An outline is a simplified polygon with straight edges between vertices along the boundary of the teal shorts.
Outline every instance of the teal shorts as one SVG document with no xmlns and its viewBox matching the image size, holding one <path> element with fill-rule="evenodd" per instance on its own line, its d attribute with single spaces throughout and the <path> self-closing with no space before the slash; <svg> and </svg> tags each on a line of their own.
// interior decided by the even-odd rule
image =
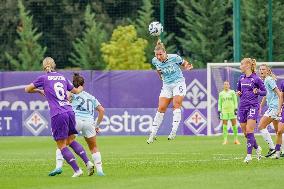
<svg viewBox="0 0 284 189">
<path fill-rule="evenodd" d="M 229 120 L 236 119 L 236 117 L 235 113 L 221 113 L 221 120 Z"/>
</svg>

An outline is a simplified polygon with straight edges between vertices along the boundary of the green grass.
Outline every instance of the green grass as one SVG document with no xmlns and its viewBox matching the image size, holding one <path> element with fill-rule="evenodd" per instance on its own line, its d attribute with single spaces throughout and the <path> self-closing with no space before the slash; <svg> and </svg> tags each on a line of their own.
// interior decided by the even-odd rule
<svg viewBox="0 0 284 189">
<path fill-rule="evenodd" d="M 252 163 L 247 165 L 242 162 L 245 155 L 245 140 L 241 138 L 242 145 L 237 146 L 231 143 L 226 146 L 221 146 L 222 138 L 218 137 L 178 137 L 173 141 L 167 141 L 165 136 L 159 137 L 156 143 L 149 145 L 145 143 L 146 137 L 99 137 L 98 141 L 102 155 L 104 171 L 108 175 L 104 177 L 99 177 L 95 176 L 89 177 L 85 175 L 79 178 L 71 178 L 72 174 L 71 168 L 65 163 L 63 173 L 55 177 L 48 177 L 48 172 L 54 168 L 55 150 L 55 144 L 50 137 L 0 137 L 0 189 L 18 188 L 25 189 L 53 189 L 106 188 L 116 189 L 117 188 L 139 188 L 144 189 L 148 188 L 161 189 L 189 188 L 232 189 L 247 188 L 251 189 L 256 188 L 278 188 L 284 182 L 282 178 L 284 167 L 284 160 L 263 159 L 259 162 L 254 158 Z M 263 147 L 263 153 L 266 153 L 267 145 L 265 145 L 262 139 L 258 137 L 258 140 Z M 78 162 L 85 172 L 87 172 L 81 160 L 77 158 Z M 80 137 L 79 140 L 86 148 L 85 142 Z"/>
</svg>

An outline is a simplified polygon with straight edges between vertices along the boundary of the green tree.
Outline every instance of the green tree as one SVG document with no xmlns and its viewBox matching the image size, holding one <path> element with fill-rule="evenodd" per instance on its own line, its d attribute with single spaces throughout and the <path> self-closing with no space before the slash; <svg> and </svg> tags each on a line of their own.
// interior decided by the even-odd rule
<svg viewBox="0 0 284 189">
<path fill-rule="evenodd" d="M 231 26 L 232 17 L 227 14 L 228 10 L 232 8 L 231 1 L 227 0 L 226 1 L 212 0 L 193 0 L 189 2 L 178 0 L 178 5 L 182 13 L 177 18 L 178 22 L 182 25 L 181 31 L 184 35 L 176 37 L 186 54 L 189 54 L 193 63 L 194 63 L 195 67 L 205 67 L 207 62 L 223 62 L 224 60 L 228 60 L 232 58 L 232 47 L 231 43 L 232 37 L 232 33 L 230 30 L 229 32 L 225 30 L 226 26 Z"/>
<path fill-rule="evenodd" d="M 29 15 L 30 12 L 26 10 L 21 0 L 19 0 L 18 3 L 19 13 L 19 17 L 20 21 L 17 30 L 18 36 L 19 34 L 19 39 L 16 40 L 15 43 L 19 51 L 17 55 L 17 58 L 12 57 L 9 53 L 6 52 L 5 54 L 7 58 L 14 68 L 16 70 L 26 71 L 27 70 L 40 70 L 41 68 L 41 62 L 43 58 L 46 51 L 46 47 L 42 48 L 38 41 L 42 34 L 37 32 L 37 28 L 34 28 L 32 23 L 33 17 Z"/>
<path fill-rule="evenodd" d="M 107 65 L 107 69 L 112 70 L 132 70 L 149 69 L 151 68 L 150 64 L 146 63 L 145 50 L 148 42 L 144 39 L 137 37 L 137 33 L 133 25 L 128 26 L 118 26 L 113 32 L 109 43 L 103 43 L 101 48 L 103 55 L 104 60 Z"/>
<path fill-rule="evenodd" d="M 0 17 L 0 21 L 1 25 L 0 30 L 0 52 L 10 52 L 8 53 L 12 55 L 10 56 L 15 56 L 16 54 L 14 49 L 13 46 L 14 43 L 17 38 L 17 32 L 15 28 L 16 28 L 18 19 L 15 15 L 17 15 L 18 11 L 17 6 L 14 5 L 17 3 L 17 0 L 11 0 L 7 1 L 1 1 L 0 12 L 1 12 Z M 5 53 L 0 53 L 0 70 L 9 70 L 10 68 Z"/>
<path fill-rule="evenodd" d="M 73 43 L 74 52 L 71 53 L 71 57 L 69 58 L 70 62 L 77 66 L 81 67 L 83 69 L 92 69 L 101 70 L 105 68 L 105 65 L 103 61 L 100 49 L 102 43 L 106 41 L 107 39 L 107 33 L 103 28 L 101 23 L 96 22 L 95 14 L 91 11 L 91 7 L 88 5 L 86 9 L 84 17 L 84 21 L 86 26 L 85 32 L 84 30 L 82 39 L 78 38 Z"/>
<path fill-rule="evenodd" d="M 267 23 L 268 15 L 268 8 L 267 4 L 268 4 L 266 0 L 251 0 L 249 1 L 242 1 L 242 14 L 241 12 L 242 18 L 241 42 L 242 50 L 242 57 L 252 57 L 257 59 L 257 61 L 268 61 L 268 21 Z"/>
<path fill-rule="evenodd" d="M 283 33 L 284 29 L 284 21 L 283 23 L 284 17 L 283 11 L 284 9 L 284 2 L 281 0 L 274 0 L 273 3 L 273 18 L 272 16 L 273 22 L 273 61 L 277 61 L 279 62 L 284 61 L 284 37 Z"/>
<path fill-rule="evenodd" d="M 139 37 L 146 39 L 148 42 L 148 44 L 145 50 L 147 60 L 150 64 L 154 55 L 153 51 L 157 41 L 156 37 L 150 35 L 148 31 L 148 27 L 151 22 L 155 20 L 153 16 L 154 10 L 152 3 L 148 0 L 143 0 L 143 3 L 141 7 L 138 11 L 138 16 L 134 23 L 136 27 L 137 31 Z M 174 35 L 173 33 L 168 34 L 164 32 L 165 37 L 163 41 L 166 47 L 168 53 L 175 53 L 176 49 L 176 47 L 173 43 Z"/>
</svg>

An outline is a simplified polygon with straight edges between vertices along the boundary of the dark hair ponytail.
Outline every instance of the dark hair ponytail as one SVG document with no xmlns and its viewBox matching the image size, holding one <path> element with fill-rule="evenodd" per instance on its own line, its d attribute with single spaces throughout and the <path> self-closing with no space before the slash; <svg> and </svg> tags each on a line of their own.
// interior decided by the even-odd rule
<svg viewBox="0 0 284 189">
<path fill-rule="evenodd" d="M 74 73 L 73 78 L 73 83 L 74 87 L 78 88 L 79 86 L 83 86 L 84 84 L 84 78 L 82 76 L 81 77 L 79 73 Z"/>
</svg>

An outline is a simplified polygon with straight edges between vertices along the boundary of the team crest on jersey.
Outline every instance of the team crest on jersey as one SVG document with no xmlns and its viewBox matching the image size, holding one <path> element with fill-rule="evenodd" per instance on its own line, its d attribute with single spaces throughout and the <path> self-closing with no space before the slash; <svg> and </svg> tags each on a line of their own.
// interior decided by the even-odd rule
<svg viewBox="0 0 284 189">
<path fill-rule="evenodd" d="M 207 91 L 205 87 L 196 79 L 195 79 L 187 86 L 186 90 L 187 92 L 182 105 L 186 109 L 206 109 L 207 107 Z M 213 106 L 215 105 L 217 101 L 216 100 L 212 95 L 211 98 L 211 105 Z"/>
<path fill-rule="evenodd" d="M 37 136 L 46 128 L 48 128 L 47 123 L 47 121 L 45 119 L 39 112 L 35 111 L 25 120 L 25 126 L 33 135 Z"/>
<path fill-rule="evenodd" d="M 199 110 L 194 110 L 196 111 L 193 111 L 191 115 L 184 121 L 184 123 L 193 133 L 197 135 L 198 134 L 199 134 L 203 131 L 206 126 L 207 121 L 205 117 Z"/>
</svg>

